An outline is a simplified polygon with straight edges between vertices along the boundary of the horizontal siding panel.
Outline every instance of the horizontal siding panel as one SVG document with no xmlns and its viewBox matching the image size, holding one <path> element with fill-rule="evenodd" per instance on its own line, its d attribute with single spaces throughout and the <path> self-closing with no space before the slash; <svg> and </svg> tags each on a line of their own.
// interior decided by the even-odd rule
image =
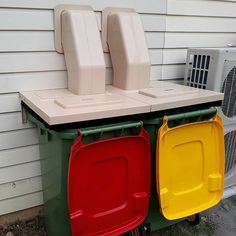
<svg viewBox="0 0 236 236">
<path fill-rule="evenodd" d="M 11 93 L 21 91 L 37 90 L 48 89 L 63 88 L 67 88 L 67 71 L 53 71 L 51 72 L 46 72 L 24 73 L 20 73 L 0 74 L 0 93 Z M 3 107 L 0 107 L 0 113 L 9 112 L 20 111 L 20 101 L 18 98 L 18 94 L 4 94 L 0 96 L 0 105 L 3 104 Z M 106 71 L 106 84 L 112 84 L 112 68 L 108 68 Z"/>
<path fill-rule="evenodd" d="M 13 53 L 0 53 L 0 78 L 2 73 L 28 72 L 38 71 L 47 71 L 66 70 L 66 67 L 64 58 L 64 54 L 60 54 L 56 52 L 24 52 L 26 53 L 20 52 L 16 53 L 12 52 Z M 150 49 L 149 51 L 150 59 L 152 64 L 162 64 L 162 50 L 158 49 Z M 104 55 L 107 69 L 112 66 L 111 60 L 109 54 L 105 53 Z M 0 86 L 0 91 L 2 86 L 3 87 L 7 86 L 7 84 Z M 48 71 L 44 75 L 47 76 Z M 3 80 L 6 76 L 2 76 Z M 37 74 L 34 75 L 37 76 Z M 49 75 L 50 77 L 50 72 Z"/>
<path fill-rule="evenodd" d="M 28 194 L 20 196 L 21 197 L 12 198 L 0 201 L 0 213 L 1 215 L 9 213 L 14 212 L 25 209 L 37 206 L 43 204 L 43 199 L 42 192 L 36 192 L 34 193 Z"/>
<path fill-rule="evenodd" d="M 162 66 L 160 65 L 156 65 L 158 66 L 152 66 L 151 69 L 151 80 L 160 80 L 161 78 L 162 70 Z"/>
<path fill-rule="evenodd" d="M 41 174 L 40 165 L 40 161 L 36 161 L 32 162 L 21 164 L 3 168 L 0 169 L 0 184 L 10 183 L 11 182 L 25 179 L 33 177 L 40 176 Z"/>
<path fill-rule="evenodd" d="M 142 24 L 143 22 L 143 27 L 145 31 L 165 31 L 166 23 L 166 16 L 164 15 L 159 15 L 147 14 L 143 14 L 142 16 L 141 14 Z"/>
<path fill-rule="evenodd" d="M 150 60 L 152 65 L 162 64 L 162 49 L 151 49 L 149 50 L 149 54 Z"/>
<path fill-rule="evenodd" d="M 0 30 L 54 30 L 54 14 L 53 10 L 27 9 L 12 9 L 2 8 L 0 11 Z M 145 31 L 165 31 L 165 15 L 149 14 L 140 14 L 141 20 L 142 18 L 143 26 Z M 101 19 L 102 15 L 101 12 L 95 12 L 96 16 L 99 30 L 101 30 Z"/>
<path fill-rule="evenodd" d="M 164 46 L 164 33 L 148 32 L 150 33 L 146 33 L 146 37 L 147 43 L 148 48 L 152 49 L 157 48 L 163 48 Z"/>
<path fill-rule="evenodd" d="M 65 63 L 64 56 L 65 55 L 54 52 L 30 52 L 26 53 L 0 53 L 0 73 L 18 72 L 37 71 L 46 71 L 65 70 L 66 68 Z"/>
<path fill-rule="evenodd" d="M 0 30 L 53 30 L 54 26 L 53 21 L 53 11 L 51 10 L 43 10 L 15 9 L 6 9 L 2 8 L 1 10 L 0 8 Z"/>
<path fill-rule="evenodd" d="M 163 64 L 171 64 L 186 63 L 187 49 L 164 49 L 163 52 Z"/>
<path fill-rule="evenodd" d="M 167 14 L 172 15 L 186 15 L 207 16 L 211 16 L 230 17 L 236 17 L 236 4 L 231 2 L 219 1 L 194 0 L 166 0 L 168 1 L 167 6 Z"/>
<path fill-rule="evenodd" d="M 53 31 L 0 31 L 0 52 L 5 52 L 24 51 L 54 51 L 54 38 Z"/>
<path fill-rule="evenodd" d="M 24 124 L 22 122 L 22 117 L 20 112 L 15 112 L 17 113 L 12 113 L 0 114 L 0 133 L 6 131 L 18 130 L 20 129 L 29 128 L 33 127 L 33 124 L 29 122 L 28 122 Z"/>
<path fill-rule="evenodd" d="M 0 52 L 9 52 L 42 51 L 55 51 L 54 44 L 54 35 L 53 31 L 0 31 Z M 147 44 L 149 48 L 162 48 L 164 44 L 164 33 L 156 32 L 148 32 L 144 35 L 146 35 Z"/>
<path fill-rule="evenodd" d="M 99 1 L 95 0 L 80 0 L 78 3 L 78 0 L 46 0 L 48 1 L 42 0 L 33 0 L 35 1 L 27 0 L 0 0 L 0 5 L 1 7 L 24 8 L 53 9 L 56 5 L 61 4 L 73 4 L 86 5 L 90 5 L 92 6 L 94 10 L 99 10 L 99 11 L 105 8 L 106 7 L 125 7 L 134 8 L 137 12 L 156 13 L 166 13 L 166 0 L 148 0 L 148 5 L 146 1 L 120 0 L 112 0 L 114 1 L 108 0 Z"/>
<path fill-rule="evenodd" d="M 18 73 L 0 74 L 0 93 L 9 93 L 21 91 L 36 90 L 44 89 L 65 88 L 67 87 L 67 72 L 65 71 L 52 71 L 48 72 L 44 72 L 24 73 Z M 10 100 L 14 100 L 15 95 L 9 95 Z M 1 96 L 3 96 L 3 99 L 8 97 L 7 95 L 0 95 Z M 0 107 L 0 111 L 4 109 L 3 108 L 1 109 Z M 14 108 L 13 110 L 9 110 L 11 111 L 15 111 Z M 19 110 L 18 108 L 17 111 Z"/>
<path fill-rule="evenodd" d="M 39 145 L 31 145 L 33 146 L 28 146 L 10 149 L 8 150 L 4 150 L 0 151 L 0 168 L 16 165 L 39 160 L 40 155 L 39 152 Z"/>
<path fill-rule="evenodd" d="M 0 185 L 0 201 L 3 200 L 11 198 L 13 198 L 24 195 L 29 194 L 43 190 L 42 189 L 42 187 L 41 176 L 36 176 L 38 177 L 35 177 L 18 181 L 14 181 L 9 183 L 3 184 Z"/>
<path fill-rule="evenodd" d="M 14 93 L 12 94 L 0 94 L 0 114 L 3 113 L 7 112 L 11 112 L 20 111 L 21 109 L 19 97 L 19 95 L 18 93 Z"/>
<path fill-rule="evenodd" d="M 180 79 L 184 78 L 184 73 L 185 65 L 163 65 L 162 68 L 162 78 L 163 80 L 176 79 Z"/>
<path fill-rule="evenodd" d="M 204 17 L 199 17 L 179 16 L 167 16 L 166 21 L 166 31 L 169 32 L 173 31 L 178 32 L 236 32 L 236 26 L 235 28 L 236 23 L 236 19 L 234 18 L 224 18 Z"/>
<path fill-rule="evenodd" d="M 165 48 L 177 48 L 198 47 L 222 47 L 227 46 L 228 43 L 231 43 L 236 41 L 236 34 L 234 33 L 166 33 L 165 36 Z"/>
<path fill-rule="evenodd" d="M 38 144 L 37 128 L 31 128 L 29 129 L 21 130 L 5 132 L 4 133 L 0 133 L 0 150 L 8 149 L 13 148 L 30 145 L 37 144 Z"/>
</svg>

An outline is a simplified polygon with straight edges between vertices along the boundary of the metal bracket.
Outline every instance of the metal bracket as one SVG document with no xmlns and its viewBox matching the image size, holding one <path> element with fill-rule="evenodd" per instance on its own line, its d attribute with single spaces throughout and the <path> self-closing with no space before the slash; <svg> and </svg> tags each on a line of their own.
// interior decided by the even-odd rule
<svg viewBox="0 0 236 236">
<path fill-rule="evenodd" d="M 22 118 L 22 122 L 23 124 L 27 123 L 28 119 L 27 112 L 26 113 L 26 109 L 21 103 L 21 110 Z"/>
</svg>

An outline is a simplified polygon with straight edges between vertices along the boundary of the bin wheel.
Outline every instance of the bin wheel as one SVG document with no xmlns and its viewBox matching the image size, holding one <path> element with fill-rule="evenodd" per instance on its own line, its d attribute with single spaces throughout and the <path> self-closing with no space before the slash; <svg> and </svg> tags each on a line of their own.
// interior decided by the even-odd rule
<svg viewBox="0 0 236 236">
<path fill-rule="evenodd" d="M 129 232 L 129 235 L 132 236 L 140 236 L 140 234 L 138 228 L 135 228 Z"/>
<path fill-rule="evenodd" d="M 122 235 L 123 236 L 148 236 L 148 235 L 146 231 L 144 226 L 142 225 L 140 226 L 136 228 L 135 228 L 127 233 Z"/>
<path fill-rule="evenodd" d="M 189 224 L 194 225 L 198 225 L 200 222 L 200 214 L 198 213 L 187 217 L 186 220 Z"/>
<path fill-rule="evenodd" d="M 139 235 L 142 236 L 147 236 L 148 235 L 146 230 L 145 226 L 141 225 L 138 227 L 139 233 Z"/>
</svg>

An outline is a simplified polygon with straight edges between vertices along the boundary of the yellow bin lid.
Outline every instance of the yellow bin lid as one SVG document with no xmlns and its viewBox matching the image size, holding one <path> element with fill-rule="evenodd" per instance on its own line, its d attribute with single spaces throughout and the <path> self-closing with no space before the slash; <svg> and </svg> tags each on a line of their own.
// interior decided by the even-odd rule
<svg viewBox="0 0 236 236">
<path fill-rule="evenodd" d="M 186 124 L 172 128 L 168 128 L 168 117 L 164 117 L 164 122 L 162 126 L 159 130 L 158 137 L 157 159 L 156 163 L 157 169 L 157 189 L 162 213 L 167 219 L 172 220 L 181 218 L 192 215 L 207 209 L 217 204 L 220 200 L 222 196 L 224 187 L 224 150 L 223 127 L 222 120 L 217 114 L 212 120 Z"/>
</svg>

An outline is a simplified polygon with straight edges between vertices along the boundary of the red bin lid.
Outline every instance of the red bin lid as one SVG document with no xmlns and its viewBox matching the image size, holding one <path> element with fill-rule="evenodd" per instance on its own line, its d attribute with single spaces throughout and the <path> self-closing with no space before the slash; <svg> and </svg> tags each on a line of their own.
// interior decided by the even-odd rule
<svg viewBox="0 0 236 236">
<path fill-rule="evenodd" d="M 86 144 L 83 144 L 80 135 L 72 146 L 69 164 L 68 183 L 68 200 L 70 220 L 73 236 L 117 235 L 126 232 L 139 225 L 144 221 L 147 213 L 149 200 L 150 182 L 150 151 L 149 138 L 147 132 L 142 128 L 140 134 L 135 136 L 125 136 L 101 140 Z"/>
</svg>

